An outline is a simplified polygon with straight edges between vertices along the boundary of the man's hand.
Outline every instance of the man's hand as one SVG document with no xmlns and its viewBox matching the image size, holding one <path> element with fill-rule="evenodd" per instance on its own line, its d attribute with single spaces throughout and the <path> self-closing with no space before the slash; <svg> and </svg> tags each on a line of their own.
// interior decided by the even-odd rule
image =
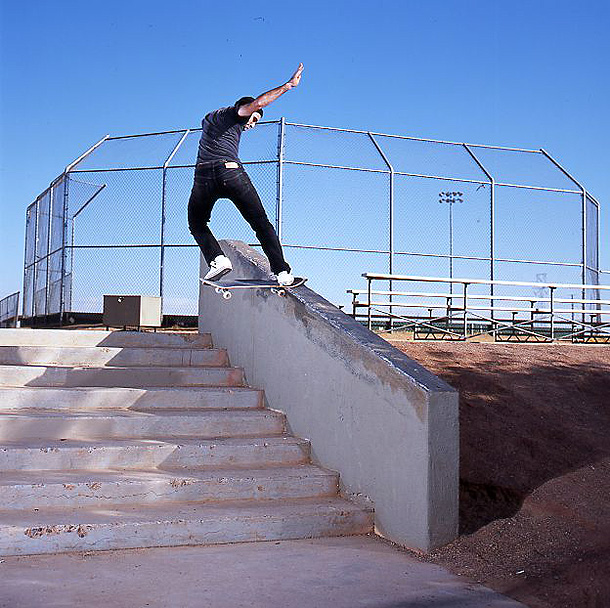
<svg viewBox="0 0 610 608">
<path fill-rule="evenodd" d="M 303 63 L 300 63 L 296 71 L 295 72 L 286 84 L 289 88 L 297 87 L 300 82 L 301 76 L 304 69 Z"/>
<path fill-rule="evenodd" d="M 238 107 L 238 115 L 242 117 L 250 116 L 254 112 L 267 106 L 289 90 L 295 87 L 299 84 L 304 67 L 301 62 L 291 78 L 286 83 L 259 96 L 251 103 L 242 105 Z"/>
</svg>

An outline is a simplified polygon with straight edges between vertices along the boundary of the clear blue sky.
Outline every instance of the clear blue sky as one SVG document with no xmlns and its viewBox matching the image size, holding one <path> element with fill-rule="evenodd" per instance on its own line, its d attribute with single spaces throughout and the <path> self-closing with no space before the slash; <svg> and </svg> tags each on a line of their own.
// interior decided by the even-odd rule
<svg viewBox="0 0 610 608">
<path fill-rule="evenodd" d="M 610 270 L 610 236 L 608 210 L 610 203 L 610 114 L 610 3 L 605 0 L 474 0 L 314 1 L 225 2 L 109 0 L 103 2 L 45 1 L 20 2 L 1 0 L 1 111 L 0 188 L 2 267 L 0 275 L 0 297 L 21 289 L 25 209 L 62 169 L 102 136 L 196 127 L 205 111 L 234 101 L 242 95 L 257 94 L 286 80 L 301 60 L 306 65 L 301 86 L 269 108 L 266 117 L 324 125 L 451 140 L 548 149 L 602 202 L 602 267 Z"/>
</svg>

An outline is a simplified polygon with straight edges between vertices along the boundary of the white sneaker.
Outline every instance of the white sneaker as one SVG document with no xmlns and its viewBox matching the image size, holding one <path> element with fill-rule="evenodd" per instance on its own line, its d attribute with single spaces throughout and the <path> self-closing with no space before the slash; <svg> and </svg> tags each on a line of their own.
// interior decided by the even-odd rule
<svg viewBox="0 0 610 608">
<path fill-rule="evenodd" d="M 293 275 L 286 271 L 281 271 L 277 276 L 277 280 L 280 285 L 283 285 L 288 286 L 293 284 L 295 279 Z"/>
<path fill-rule="evenodd" d="M 211 280 L 210 281 L 219 279 L 223 276 L 233 270 L 232 265 L 230 261 L 227 257 L 223 255 L 218 255 L 210 264 L 210 269 L 203 279 L 207 280 Z"/>
</svg>

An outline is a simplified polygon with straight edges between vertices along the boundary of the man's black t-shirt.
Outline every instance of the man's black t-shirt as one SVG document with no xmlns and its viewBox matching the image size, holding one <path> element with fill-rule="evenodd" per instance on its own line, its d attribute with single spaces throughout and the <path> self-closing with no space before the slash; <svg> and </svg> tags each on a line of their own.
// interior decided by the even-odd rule
<svg viewBox="0 0 610 608">
<path fill-rule="evenodd" d="M 218 109 L 207 114 L 202 121 L 202 134 L 199 142 L 197 163 L 219 160 L 227 160 L 238 161 L 238 149 L 243 126 L 248 121 L 249 117 L 239 117 L 236 106 L 231 106 Z"/>
</svg>

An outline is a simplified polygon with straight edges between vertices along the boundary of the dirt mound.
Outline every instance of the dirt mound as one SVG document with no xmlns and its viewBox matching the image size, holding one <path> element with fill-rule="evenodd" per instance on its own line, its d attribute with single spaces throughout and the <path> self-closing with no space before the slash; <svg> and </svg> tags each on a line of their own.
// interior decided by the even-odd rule
<svg viewBox="0 0 610 608">
<path fill-rule="evenodd" d="M 460 390 L 460 539 L 428 556 L 432 561 L 535 607 L 610 607 L 610 399 L 610 346 L 568 345 L 393 342 L 398 348 Z"/>
</svg>

